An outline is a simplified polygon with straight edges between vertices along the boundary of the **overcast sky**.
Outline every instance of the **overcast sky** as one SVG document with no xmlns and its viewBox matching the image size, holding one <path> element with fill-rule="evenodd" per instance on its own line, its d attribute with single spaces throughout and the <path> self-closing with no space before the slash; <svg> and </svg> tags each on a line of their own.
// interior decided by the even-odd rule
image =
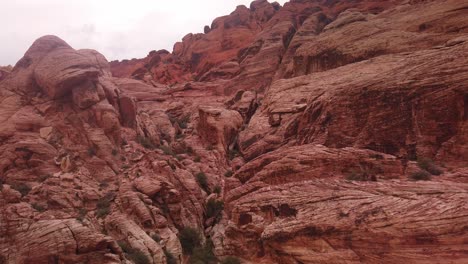
<svg viewBox="0 0 468 264">
<path fill-rule="evenodd" d="M 248 8 L 252 0 L 0 0 L 0 50 L 0 65 L 15 64 L 22 56 L 35 39 L 44 35 L 56 35 L 63 39 L 76 49 L 87 48 L 95 49 L 105 55 L 109 60 L 139 58 L 145 57 L 152 50 L 166 49 L 172 51 L 173 44 L 190 32 L 197 33 L 203 31 L 204 25 L 210 25 L 214 18 L 231 13 L 237 5 L 245 4 Z M 277 0 L 280 4 L 284 4 L 288 0 Z"/>
</svg>

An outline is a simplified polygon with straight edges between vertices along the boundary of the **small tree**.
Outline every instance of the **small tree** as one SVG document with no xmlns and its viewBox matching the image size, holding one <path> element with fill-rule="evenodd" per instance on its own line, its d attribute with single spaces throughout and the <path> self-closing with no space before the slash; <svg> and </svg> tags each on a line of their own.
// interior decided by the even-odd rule
<svg viewBox="0 0 468 264">
<path fill-rule="evenodd" d="M 192 254 L 194 249 L 201 246 L 201 240 L 200 233 L 196 229 L 189 227 L 185 227 L 185 228 L 181 230 L 179 234 L 179 238 L 183 251 L 185 255 L 190 255 Z"/>
<path fill-rule="evenodd" d="M 431 179 L 431 175 L 428 172 L 424 171 L 420 171 L 413 173 L 410 175 L 410 179 L 416 181 L 426 181 Z"/>
<path fill-rule="evenodd" d="M 208 186 L 207 177 L 205 173 L 201 172 L 199 172 L 196 176 L 196 180 L 199 185 L 205 192 L 210 193 L 209 187 Z"/>
</svg>

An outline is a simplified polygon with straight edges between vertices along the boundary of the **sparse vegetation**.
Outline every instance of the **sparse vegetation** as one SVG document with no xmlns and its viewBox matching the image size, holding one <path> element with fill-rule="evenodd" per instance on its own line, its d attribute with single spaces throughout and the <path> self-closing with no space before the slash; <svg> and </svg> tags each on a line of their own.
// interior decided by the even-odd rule
<svg viewBox="0 0 468 264">
<path fill-rule="evenodd" d="M 207 146 L 206 149 L 206 150 L 211 151 L 215 149 L 214 145 L 211 144 Z"/>
<path fill-rule="evenodd" d="M 431 174 L 426 171 L 419 171 L 414 173 L 413 172 L 410 176 L 410 179 L 416 181 L 426 181 L 431 179 Z"/>
<path fill-rule="evenodd" d="M 161 237 L 157 234 L 154 234 L 151 236 L 154 241 L 158 243 L 161 241 Z"/>
<path fill-rule="evenodd" d="M 218 263 L 216 257 L 213 252 L 212 247 L 213 249 L 212 241 L 208 240 L 205 246 L 201 246 L 194 249 L 189 261 L 190 264 L 213 264 Z"/>
<path fill-rule="evenodd" d="M 91 157 L 95 156 L 97 152 L 96 148 L 93 146 L 91 147 L 89 147 L 87 151 L 87 154 Z"/>
<path fill-rule="evenodd" d="M 139 135 L 138 134 L 137 141 L 137 142 L 145 148 L 148 149 L 155 149 L 155 145 L 153 143 L 149 138 Z"/>
<path fill-rule="evenodd" d="M 239 259 L 235 257 L 230 257 L 232 256 L 224 258 L 221 262 L 221 264 L 241 264 L 241 263 L 240 259 Z"/>
<path fill-rule="evenodd" d="M 38 179 L 39 182 L 43 182 L 45 181 L 53 175 L 50 174 L 46 174 L 39 176 Z"/>
<path fill-rule="evenodd" d="M 201 239 L 200 234 L 196 229 L 189 227 L 185 227 L 185 228 L 181 230 L 179 234 L 179 238 L 183 251 L 184 255 L 190 255 L 192 254 L 194 249 L 200 247 L 201 245 Z"/>
<path fill-rule="evenodd" d="M 209 199 L 206 205 L 206 217 L 208 218 L 215 217 L 217 223 L 217 221 L 221 215 L 222 210 L 223 212 L 224 206 L 224 202 L 213 199 Z"/>
<path fill-rule="evenodd" d="M 176 124 L 182 129 L 186 129 L 188 127 L 188 123 L 190 120 L 190 115 L 185 115 L 179 118 L 173 116 L 169 116 L 169 118 L 171 122 L 173 125 Z"/>
<path fill-rule="evenodd" d="M 76 219 L 80 222 L 84 222 L 83 221 L 85 218 L 87 214 L 87 210 L 83 208 L 82 208 L 80 209 L 79 210 L 78 215 Z"/>
<path fill-rule="evenodd" d="M 111 201 L 115 198 L 115 194 L 113 192 L 109 192 L 103 197 L 98 200 L 97 205 L 97 210 L 96 215 L 98 218 L 102 218 L 106 216 L 110 213 L 110 205 Z"/>
<path fill-rule="evenodd" d="M 32 206 L 35 210 L 39 212 L 43 212 L 46 211 L 46 208 L 43 206 L 37 203 L 33 203 Z"/>
<path fill-rule="evenodd" d="M 201 157 L 197 155 L 194 159 L 194 162 L 200 162 L 201 161 Z"/>
<path fill-rule="evenodd" d="M 196 180 L 199 185 L 205 192 L 210 193 L 209 186 L 208 187 L 207 177 L 205 173 L 203 172 L 199 172 L 196 176 Z"/>
<path fill-rule="evenodd" d="M 228 152 L 229 161 L 230 160 L 232 160 L 238 156 L 239 156 L 239 152 L 235 149 L 230 149 Z"/>
<path fill-rule="evenodd" d="M 166 155 L 170 155 L 175 157 L 175 153 L 173 151 L 171 147 L 163 145 L 161 145 L 160 148 L 163 152 Z"/>
<path fill-rule="evenodd" d="M 362 171 L 352 171 L 346 175 L 346 179 L 352 181 L 377 181 L 377 179 L 374 173 L 371 173 L 366 170 Z"/>
<path fill-rule="evenodd" d="M 118 150 L 116 149 L 112 149 L 112 154 L 113 156 L 117 156 L 118 154 Z"/>
<path fill-rule="evenodd" d="M 418 158 L 417 163 L 418 165 L 421 169 L 426 171 L 433 175 L 439 175 L 443 172 L 441 168 L 437 165 L 431 159 L 422 157 L 424 158 Z"/>
<path fill-rule="evenodd" d="M 166 249 L 164 249 L 164 253 L 166 257 L 166 260 L 167 264 L 177 264 L 177 260 L 171 252 Z"/>
<path fill-rule="evenodd" d="M 222 190 L 220 186 L 218 185 L 216 185 L 213 190 L 214 193 L 219 194 L 220 194 Z"/>
<path fill-rule="evenodd" d="M 124 253 L 132 252 L 131 251 L 132 249 L 128 243 L 124 241 L 118 241 L 117 243 Z"/>
<path fill-rule="evenodd" d="M 175 171 L 177 167 L 175 167 L 177 166 L 173 164 L 169 161 L 166 161 L 169 166 L 170 166 L 173 171 Z"/>
<path fill-rule="evenodd" d="M 31 186 L 30 188 L 27 184 L 23 183 L 18 183 L 20 184 L 15 184 L 11 186 L 12 188 L 21 193 L 22 196 L 26 196 L 31 190 Z"/>
<path fill-rule="evenodd" d="M 133 248 L 126 242 L 124 241 L 118 241 L 118 244 L 126 255 L 126 257 L 133 261 L 136 264 L 149 264 L 150 262 L 148 258 L 141 250 Z"/>
<path fill-rule="evenodd" d="M 224 176 L 227 177 L 232 177 L 233 175 L 233 171 L 231 170 L 229 170 L 225 172 Z"/>
<path fill-rule="evenodd" d="M 143 252 L 138 249 L 133 249 L 133 252 L 129 253 L 128 255 L 129 259 L 130 259 L 136 264 L 149 264 L 150 262 L 148 258 Z"/>
</svg>

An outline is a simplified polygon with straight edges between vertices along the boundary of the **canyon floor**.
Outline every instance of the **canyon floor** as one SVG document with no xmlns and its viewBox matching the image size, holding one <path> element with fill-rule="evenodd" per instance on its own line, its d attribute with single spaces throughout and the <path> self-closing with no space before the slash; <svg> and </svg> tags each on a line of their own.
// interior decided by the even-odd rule
<svg viewBox="0 0 468 264">
<path fill-rule="evenodd" d="M 96 50 L 76 50 L 57 36 L 45 36 L 36 40 L 14 67 L 0 67 L 0 264 L 91 263 L 197 263 L 270 263 L 293 264 L 320 263 L 468 263 L 468 2 L 463 0 L 342 0 L 292 0 L 283 6 L 263 0 L 255 0 L 249 7 L 239 6 L 229 15 L 217 18 L 199 34 L 188 34 L 169 51 L 151 51 L 146 58 L 110 62 Z"/>
</svg>

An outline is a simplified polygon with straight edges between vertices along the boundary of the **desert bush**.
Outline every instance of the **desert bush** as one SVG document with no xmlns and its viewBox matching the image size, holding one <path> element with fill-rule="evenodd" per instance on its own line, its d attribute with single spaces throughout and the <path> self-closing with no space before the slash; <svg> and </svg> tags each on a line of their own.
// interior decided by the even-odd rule
<svg viewBox="0 0 468 264">
<path fill-rule="evenodd" d="M 93 146 L 91 147 L 89 147 L 87 151 L 87 154 L 91 157 L 95 156 L 97 152 L 96 148 Z"/>
<path fill-rule="evenodd" d="M 410 175 L 410 179 L 416 181 L 426 181 L 431 179 L 431 174 L 426 171 L 417 171 L 419 172 L 415 172 Z"/>
<path fill-rule="evenodd" d="M 176 124 L 182 129 L 186 129 L 190 120 L 190 115 L 185 115 L 179 118 L 171 115 L 169 115 L 169 119 L 173 125 Z"/>
<path fill-rule="evenodd" d="M 352 181 L 377 181 L 377 180 L 376 176 L 372 173 L 370 173 L 367 171 L 352 171 L 346 175 L 346 179 Z"/>
<path fill-rule="evenodd" d="M 30 188 L 27 184 L 23 183 L 18 183 L 20 184 L 15 184 L 11 186 L 14 189 L 21 193 L 22 196 L 26 196 L 31 190 L 31 186 Z"/>
<path fill-rule="evenodd" d="M 221 264 L 241 264 L 241 263 L 240 259 L 239 259 L 235 257 L 230 257 L 232 256 L 224 258 L 221 262 Z"/>
<path fill-rule="evenodd" d="M 118 152 L 118 150 L 114 148 L 113 150 L 112 148 L 112 154 L 113 156 L 117 156 Z"/>
<path fill-rule="evenodd" d="M 82 208 L 80 209 L 79 210 L 78 215 L 76 219 L 80 222 L 84 222 L 83 221 L 85 218 L 87 214 L 87 210 L 83 208 Z"/>
<path fill-rule="evenodd" d="M 196 180 L 199 185 L 205 192 L 210 193 L 209 186 L 208 187 L 207 177 L 205 173 L 203 172 L 198 172 L 200 173 L 196 174 Z"/>
<path fill-rule="evenodd" d="M 213 199 L 209 199 L 206 205 L 206 214 L 207 218 L 209 218 L 213 217 L 218 218 L 223 210 L 224 209 L 224 205 L 223 201 L 219 201 L 212 198 Z"/>
<path fill-rule="evenodd" d="M 128 258 L 134 262 L 136 264 L 150 264 L 150 260 L 148 258 L 143 252 L 138 249 L 133 249 L 131 253 L 128 253 Z"/>
<path fill-rule="evenodd" d="M 175 156 L 175 154 L 171 147 L 163 145 L 161 145 L 160 148 L 166 156 L 167 155 Z"/>
<path fill-rule="evenodd" d="M 201 157 L 200 156 L 196 156 L 194 159 L 194 162 L 200 162 L 201 161 Z"/>
<path fill-rule="evenodd" d="M 229 177 L 233 176 L 233 171 L 231 170 L 227 170 L 229 171 L 226 171 L 224 175 L 225 177 Z"/>
<path fill-rule="evenodd" d="M 219 194 L 220 194 L 222 190 L 220 186 L 218 185 L 216 185 L 213 190 L 214 193 Z"/>
<path fill-rule="evenodd" d="M 179 234 L 179 238 L 183 251 L 184 255 L 190 255 L 192 254 L 194 249 L 200 247 L 201 245 L 201 239 L 200 234 L 196 229 L 189 227 L 185 227 L 185 228 L 181 230 Z"/>
<path fill-rule="evenodd" d="M 32 206 L 36 211 L 42 212 L 46 211 L 46 208 L 43 206 L 37 203 L 33 203 Z"/>
<path fill-rule="evenodd" d="M 177 260 L 173 254 L 166 249 L 164 249 L 164 253 L 166 257 L 166 260 L 167 264 L 177 264 Z"/>
<path fill-rule="evenodd" d="M 155 145 L 153 143 L 149 138 L 139 135 L 137 137 L 137 142 L 145 148 L 148 149 L 155 149 Z"/>
<path fill-rule="evenodd" d="M 103 197 L 98 200 L 97 205 L 97 210 L 96 215 L 98 218 L 102 218 L 106 216 L 110 213 L 110 205 L 111 201 L 115 198 L 115 193 L 111 192 L 109 192 Z"/>
<path fill-rule="evenodd" d="M 229 161 L 230 160 L 232 160 L 238 156 L 239 156 L 239 152 L 235 149 L 230 149 L 228 152 Z"/>
<path fill-rule="evenodd" d="M 420 168 L 428 172 L 433 175 L 438 175 L 442 174 L 442 169 L 437 165 L 431 159 L 422 157 L 424 158 L 418 158 L 417 163 Z"/>
<path fill-rule="evenodd" d="M 208 242 L 207 245 L 206 245 L 202 247 L 198 247 L 193 250 L 193 253 L 189 261 L 190 264 L 213 264 L 217 263 L 217 259 L 212 250 L 212 247 L 211 247 Z"/>
<path fill-rule="evenodd" d="M 161 241 L 161 237 L 157 234 L 154 234 L 151 236 L 154 241 L 158 243 Z"/>
<path fill-rule="evenodd" d="M 118 244 L 126 255 L 126 257 L 133 261 L 136 264 L 148 264 L 151 262 L 148 258 L 141 250 L 133 248 L 126 242 L 124 241 L 117 241 Z"/>
<path fill-rule="evenodd" d="M 39 182 L 43 182 L 45 181 L 53 175 L 50 174 L 46 174 L 39 176 L 38 179 Z"/>
</svg>

